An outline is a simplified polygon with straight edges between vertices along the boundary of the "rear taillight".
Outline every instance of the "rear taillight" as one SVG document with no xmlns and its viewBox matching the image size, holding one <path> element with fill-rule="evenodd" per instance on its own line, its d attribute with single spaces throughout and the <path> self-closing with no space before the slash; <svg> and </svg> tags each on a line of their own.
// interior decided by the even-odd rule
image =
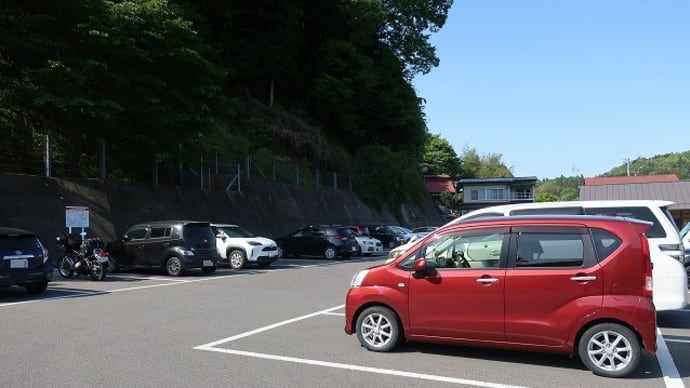
<svg viewBox="0 0 690 388">
<path fill-rule="evenodd" d="M 647 237 L 644 235 L 640 235 L 641 245 L 641 251 L 643 264 L 642 285 L 642 290 L 643 296 L 647 297 L 652 298 L 653 294 L 653 288 L 652 267 L 649 244 Z"/>
</svg>

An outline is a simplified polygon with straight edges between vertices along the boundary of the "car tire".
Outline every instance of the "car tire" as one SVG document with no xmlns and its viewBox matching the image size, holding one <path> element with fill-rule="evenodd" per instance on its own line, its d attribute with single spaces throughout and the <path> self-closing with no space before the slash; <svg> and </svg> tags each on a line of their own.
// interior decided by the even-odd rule
<svg viewBox="0 0 690 388">
<path fill-rule="evenodd" d="M 166 261 L 165 266 L 166 273 L 170 276 L 176 277 L 181 275 L 184 271 L 181 259 L 175 256 L 172 256 Z"/>
<path fill-rule="evenodd" d="M 635 370 L 641 358 L 641 346 L 638 338 L 632 330 L 620 324 L 612 323 L 603 323 L 590 327 L 582 336 L 578 345 L 578 353 L 581 360 L 587 368 L 595 374 L 606 377 L 623 377 Z"/>
<path fill-rule="evenodd" d="M 354 256 L 359 257 L 365 256 L 363 254 L 363 252 L 360 246 L 357 246 L 357 249 L 354 255 Z"/>
<path fill-rule="evenodd" d="M 217 268 L 216 266 L 211 266 L 213 267 L 202 267 L 202 271 L 207 274 L 215 272 Z"/>
<path fill-rule="evenodd" d="M 42 282 L 29 283 L 24 285 L 24 286 L 28 293 L 34 295 L 43 293 L 47 288 L 48 282 L 49 281 L 40 281 Z"/>
<path fill-rule="evenodd" d="M 388 245 L 389 249 L 390 247 L 391 249 L 396 247 L 396 245 L 395 241 L 389 241 Z"/>
<path fill-rule="evenodd" d="M 241 269 L 246 267 L 247 261 L 245 252 L 239 249 L 233 249 L 227 253 L 229 264 L 232 269 Z"/>
<path fill-rule="evenodd" d="M 337 251 L 335 247 L 333 246 L 329 246 L 324 249 L 323 255 L 326 259 L 331 260 L 337 258 Z"/>
<path fill-rule="evenodd" d="M 358 317 L 356 323 L 356 330 L 358 339 L 363 347 L 371 351 L 386 352 L 393 350 L 399 343 L 401 336 L 401 326 L 395 313 L 387 308 L 379 306 L 373 306 L 364 310 Z"/>
</svg>

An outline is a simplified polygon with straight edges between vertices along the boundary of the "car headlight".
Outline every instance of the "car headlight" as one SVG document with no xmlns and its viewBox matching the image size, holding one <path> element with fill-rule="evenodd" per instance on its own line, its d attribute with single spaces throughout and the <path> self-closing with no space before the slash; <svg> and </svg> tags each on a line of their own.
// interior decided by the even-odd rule
<svg viewBox="0 0 690 388">
<path fill-rule="evenodd" d="M 359 288 L 367 275 L 369 271 L 370 270 L 363 270 L 358 272 L 353 276 L 350 284 L 350 288 Z"/>
</svg>

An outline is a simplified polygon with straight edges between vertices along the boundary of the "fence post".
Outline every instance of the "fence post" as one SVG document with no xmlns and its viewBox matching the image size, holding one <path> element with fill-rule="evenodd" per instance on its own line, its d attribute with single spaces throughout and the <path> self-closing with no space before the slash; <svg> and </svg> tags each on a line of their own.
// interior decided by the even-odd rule
<svg viewBox="0 0 690 388">
<path fill-rule="evenodd" d="M 51 176 L 51 167 L 50 148 L 50 144 L 49 135 L 45 134 L 45 153 L 44 158 L 45 174 L 46 178 Z"/>
<path fill-rule="evenodd" d="M 333 186 L 335 190 L 338 190 L 337 179 L 337 173 L 335 172 L 333 172 Z"/>
<path fill-rule="evenodd" d="M 251 160 L 250 156 L 247 156 L 246 159 L 246 173 L 247 179 L 250 179 L 251 164 Z"/>
<path fill-rule="evenodd" d="M 295 166 L 295 185 L 299 186 L 299 166 Z"/>
<path fill-rule="evenodd" d="M 219 156 L 218 151 L 215 151 L 215 175 L 218 175 L 219 173 Z M 210 175 L 210 168 L 209 170 L 209 177 Z"/>
<path fill-rule="evenodd" d="M 201 155 L 200 158 L 200 168 L 199 172 L 200 180 L 200 188 L 203 189 L 204 187 L 204 172 L 203 165 L 204 161 L 203 159 L 203 155 Z"/>
<path fill-rule="evenodd" d="M 182 185 L 183 183 L 183 168 L 182 162 L 181 158 L 178 165 L 179 177 L 179 185 Z M 178 142 L 178 146 L 179 154 L 177 155 L 181 155 L 182 153 L 182 144 Z"/>
<path fill-rule="evenodd" d="M 154 185 L 158 185 L 159 181 L 158 172 L 158 166 L 159 162 L 158 160 L 154 160 L 153 163 L 153 181 Z"/>
<path fill-rule="evenodd" d="M 239 163 L 237 165 L 237 178 L 238 192 L 241 192 L 241 167 Z"/>
<path fill-rule="evenodd" d="M 277 178 L 276 163 L 274 158 L 272 161 L 272 177 L 273 183 L 277 183 Z"/>
<path fill-rule="evenodd" d="M 316 183 L 315 182 L 316 189 L 319 189 L 320 185 L 320 176 L 319 171 L 317 168 L 315 173 Z"/>
<path fill-rule="evenodd" d="M 99 156 L 99 166 L 100 178 L 105 180 L 106 176 L 106 143 L 104 139 L 100 139 Z"/>
</svg>

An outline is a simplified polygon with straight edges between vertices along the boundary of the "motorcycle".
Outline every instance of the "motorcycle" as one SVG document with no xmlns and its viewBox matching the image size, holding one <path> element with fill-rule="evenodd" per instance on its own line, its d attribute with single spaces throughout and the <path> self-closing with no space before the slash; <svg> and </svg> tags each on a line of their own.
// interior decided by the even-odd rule
<svg viewBox="0 0 690 388">
<path fill-rule="evenodd" d="M 58 242 L 58 247 L 65 249 L 65 254 L 57 261 L 58 272 L 62 277 L 70 279 L 75 278 L 82 274 L 90 276 L 92 280 L 102 280 L 106 277 L 109 261 L 107 252 L 103 248 L 103 242 L 98 238 L 91 238 L 83 240 L 76 234 L 67 234 L 63 232 L 55 238 Z"/>
</svg>

